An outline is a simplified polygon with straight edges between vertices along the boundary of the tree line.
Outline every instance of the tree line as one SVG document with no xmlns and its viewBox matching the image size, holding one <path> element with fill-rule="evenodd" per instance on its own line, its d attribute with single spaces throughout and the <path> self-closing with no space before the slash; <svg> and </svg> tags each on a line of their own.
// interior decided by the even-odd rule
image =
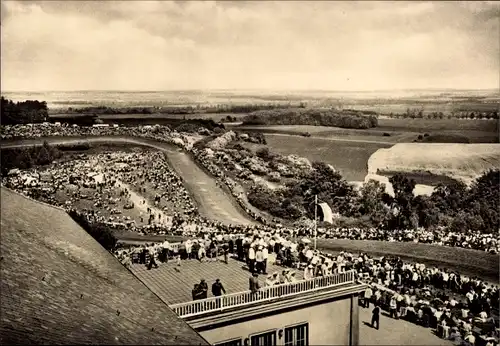
<svg viewBox="0 0 500 346">
<path fill-rule="evenodd" d="M 48 117 L 48 108 L 45 101 L 30 100 L 19 102 L 14 102 L 3 97 L 1 97 L 0 120 L 2 125 L 26 124 L 29 123 L 38 123 L 47 121 Z"/>
<path fill-rule="evenodd" d="M 378 120 L 376 116 L 372 115 L 364 115 L 363 113 L 355 111 L 340 111 L 332 109 L 318 109 L 296 108 L 292 109 L 267 111 L 260 111 L 254 112 L 243 118 L 243 125 L 302 125 L 325 126 L 332 126 L 346 128 L 366 129 L 378 126 Z"/>
<path fill-rule="evenodd" d="M 2 175 L 6 175 L 11 169 L 29 169 L 36 166 L 41 166 L 49 164 L 63 155 L 57 147 L 49 145 L 45 140 L 42 146 L 34 146 L 15 148 L 5 148 L 1 150 L 0 161 L 1 159 L 1 171 Z"/>
<path fill-rule="evenodd" d="M 454 111 L 446 114 L 440 111 L 438 112 L 425 112 L 423 107 L 421 108 L 407 108 L 405 113 L 391 113 L 387 116 L 394 118 L 411 119 L 474 119 L 499 119 L 498 111 L 490 111 L 486 112 L 476 111 Z"/>
<path fill-rule="evenodd" d="M 358 192 L 339 173 L 323 162 L 314 162 L 310 172 L 287 184 L 281 189 L 273 190 L 261 185 L 256 185 L 251 188 L 248 195 L 249 202 L 256 207 L 269 213 L 274 216 L 293 221 L 305 216 L 314 218 L 314 196 L 317 195 L 320 200 L 329 204 L 333 212 L 358 220 L 359 224 L 386 229 L 413 229 L 420 227 L 431 229 L 438 226 L 445 226 L 456 232 L 466 232 L 470 229 L 488 232 L 497 232 L 499 228 L 500 170 L 490 170 L 477 179 L 469 188 L 464 183 L 457 181 L 438 185 L 430 196 L 414 196 L 415 181 L 397 173 L 389 179 L 394 189 L 394 197 L 387 194 L 384 185 L 376 181 L 365 183 Z"/>
</svg>

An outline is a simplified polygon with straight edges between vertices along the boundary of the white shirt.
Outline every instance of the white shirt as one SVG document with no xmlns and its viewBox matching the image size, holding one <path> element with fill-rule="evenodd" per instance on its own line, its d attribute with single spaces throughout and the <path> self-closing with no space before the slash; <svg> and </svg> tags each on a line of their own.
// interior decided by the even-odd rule
<svg viewBox="0 0 500 346">
<path fill-rule="evenodd" d="M 475 341 L 475 336 L 472 334 L 467 335 L 464 339 L 466 341 L 472 344 L 473 345 L 474 345 L 476 340 Z"/>
<path fill-rule="evenodd" d="M 252 260 L 255 259 L 255 251 L 253 247 L 250 247 L 249 251 L 248 258 Z"/>
<path fill-rule="evenodd" d="M 263 257 L 266 261 L 268 259 L 268 255 L 269 256 L 267 247 L 266 246 L 263 250 Z"/>
</svg>

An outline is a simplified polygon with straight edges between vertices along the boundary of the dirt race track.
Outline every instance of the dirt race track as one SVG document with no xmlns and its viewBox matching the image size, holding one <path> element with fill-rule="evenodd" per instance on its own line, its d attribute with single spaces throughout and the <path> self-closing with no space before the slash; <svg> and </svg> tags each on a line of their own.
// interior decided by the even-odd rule
<svg viewBox="0 0 500 346">
<path fill-rule="evenodd" d="M 247 224 L 254 223 L 236 204 L 232 197 L 216 184 L 215 180 L 198 166 L 187 153 L 169 144 L 138 138 L 116 137 L 108 137 L 69 138 L 44 138 L 32 140 L 12 141 L 4 141 L 0 144 L 0 148 L 41 145 L 45 139 L 52 144 L 57 144 L 81 142 L 82 140 L 95 143 L 117 143 L 138 145 L 152 147 L 166 152 L 171 165 L 184 180 L 187 188 L 194 197 L 199 207 L 200 213 L 210 218 L 229 223 Z M 385 242 L 381 241 L 369 241 L 318 239 L 318 248 L 335 252 L 340 251 L 363 252 L 377 256 L 388 255 L 399 256 L 404 259 L 425 263 L 429 265 L 450 268 L 466 275 L 477 276 L 490 281 L 498 282 L 499 274 L 499 256 L 490 254 L 480 251 L 425 244 Z M 146 237 L 140 237 L 146 241 Z"/>
</svg>

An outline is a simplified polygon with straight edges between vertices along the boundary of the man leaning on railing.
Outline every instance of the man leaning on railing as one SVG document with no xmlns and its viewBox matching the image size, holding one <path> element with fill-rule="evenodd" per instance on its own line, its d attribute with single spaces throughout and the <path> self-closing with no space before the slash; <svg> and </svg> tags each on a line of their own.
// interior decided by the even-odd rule
<svg viewBox="0 0 500 346">
<path fill-rule="evenodd" d="M 252 301 L 258 298 L 258 294 L 260 287 L 260 286 L 257 273 L 253 273 L 252 275 L 253 276 L 249 278 L 249 288 L 251 292 L 250 301 Z"/>
</svg>

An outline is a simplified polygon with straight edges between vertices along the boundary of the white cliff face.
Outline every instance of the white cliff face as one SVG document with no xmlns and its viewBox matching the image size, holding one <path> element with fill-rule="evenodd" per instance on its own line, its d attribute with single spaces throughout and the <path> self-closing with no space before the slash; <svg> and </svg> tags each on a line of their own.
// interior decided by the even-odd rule
<svg viewBox="0 0 500 346">
<path fill-rule="evenodd" d="M 371 179 L 379 181 L 385 185 L 387 194 L 394 195 L 393 190 L 388 178 L 377 173 L 380 171 L 410 173 L 417 173 L 422 172 L 445 176 L 459 180 L 469 185 L 478 177 L 489 169 L 500 168 L 500 144 L 459 144 L 437 143 L 401 143 L 387 149 L 379 149 L 368 159 L 368 173 L 365 179 L 365 183 Z M 428 185 L 417 184 L 414 190 L 414 195 L 430 195 L 434 188 Z"/>
</svg>

